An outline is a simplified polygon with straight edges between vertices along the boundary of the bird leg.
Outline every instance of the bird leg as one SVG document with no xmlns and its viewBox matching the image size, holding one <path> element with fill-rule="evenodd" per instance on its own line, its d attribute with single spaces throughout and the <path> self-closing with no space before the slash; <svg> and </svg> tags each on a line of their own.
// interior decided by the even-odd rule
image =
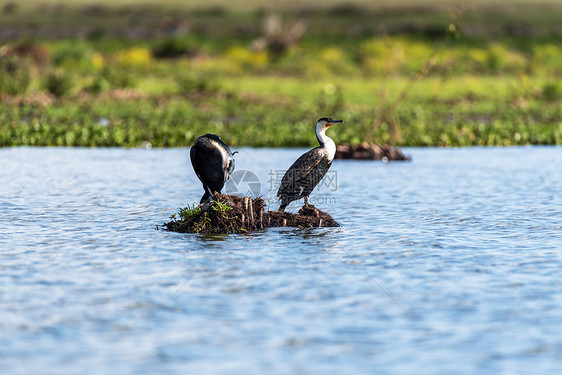
<svg viewBox="0 0 562 375">
<path fill-rule="evenodd" d="M 308 206 L 308 196 L 305 196 L 304 199 L 304 205 L 307 206 Z"/>
<path fill-rule="evenodd" d="M 199 206 L 201 210 L 201 211 L 205 212 L 209 210 L 211 206 L 212 203 L 210 199 L 200 204 Z"/>
<path fill-rule="evenodd" d="M 214 200 L 213 198 L 213 194 L 208 186 L 204 186 L 205 190 L 205 193 L 200 202 L 199 206 L 203 212 L 208 211 L 211 205 Z"/>
<path fill-rule="evenodd" d="M 209 187 L 207 185 L 206 189 L 209 195 L 208 201 L 210 202 L 214 202 L 213 193 Z"/>
</svg>

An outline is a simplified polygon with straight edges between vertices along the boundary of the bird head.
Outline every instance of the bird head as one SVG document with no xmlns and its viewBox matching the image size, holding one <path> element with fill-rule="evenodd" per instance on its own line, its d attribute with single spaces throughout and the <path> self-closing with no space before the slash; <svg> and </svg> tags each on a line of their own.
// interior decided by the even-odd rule
<svg viewBox="0 0 562 375">
<path fill-rule="evenodd" d="M 340 123 L 344 123 L 344 121 L 342 120 L 334 120 L 330 118 L 321 118 L 317 121 L 316 125 L 317 129 L 322 130 L 326 129 L 336 124 Z"/>
</svg>

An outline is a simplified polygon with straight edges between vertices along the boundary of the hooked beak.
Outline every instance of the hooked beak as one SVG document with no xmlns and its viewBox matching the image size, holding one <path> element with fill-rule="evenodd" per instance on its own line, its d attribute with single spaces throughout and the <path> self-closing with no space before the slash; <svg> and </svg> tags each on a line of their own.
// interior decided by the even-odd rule
<svg viewBox="0 0 562 375">
<path fill-rule="evenodd" d="M 332 126 L 339 123 L 344 123 L 344 121 L 342 120 L 334 120 L 332 121 L 327 123 L 328 127 Z"/>
</svg>

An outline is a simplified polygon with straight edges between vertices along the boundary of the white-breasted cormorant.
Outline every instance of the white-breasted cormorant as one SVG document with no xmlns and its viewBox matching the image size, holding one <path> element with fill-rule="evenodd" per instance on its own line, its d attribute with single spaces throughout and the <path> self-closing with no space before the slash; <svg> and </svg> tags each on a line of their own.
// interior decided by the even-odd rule
<svg viewBox="0 0 562 375">
<path fill-rule="evenodd" d="M 343 120 L 334 120 L 330 118 L 320 118 L 316 124 L 316 136 L 320 146 L 313 149 L 300 156 L 291 166 L 283 176 L 277 195 L 281 202 L 279 211 L 284 211 L 287 205 L 294 201 L 304 197 L 305 205 L 308 205 L 308 197 L 312 191 L 325 175 L 330 167 L 335 156 L 336 148 L 334 141 L 325 134 L 326 130 L 331 126 L 338 123 L 343 123 Z"/>
<path fill-rule="evenodd" d="M 190 151 L 190 158 L 196 174 L 202 183 L 205 192 L 200 202 L 201 204 L 211 198 L 213 193 L 220 192 L 226 182 L 234 170 L 234 164 L 233 153 L 229 147 L 222 141 L 220 137 L 214 134 L 206 134 L 197 138 Z"/>
</svg>

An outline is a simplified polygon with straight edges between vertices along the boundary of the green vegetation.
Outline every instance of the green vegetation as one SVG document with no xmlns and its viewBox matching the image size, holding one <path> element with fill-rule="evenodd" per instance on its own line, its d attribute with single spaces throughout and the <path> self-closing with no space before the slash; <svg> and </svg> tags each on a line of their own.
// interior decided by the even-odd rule
<svg viewBox="0 0 562 375">
<path fill-rule="evenodd" d="M 264 228 L 262 219 L 265 203 L 262 198 L 251 199 L 245 196 L 244 198 L 215 193 L 214 200 L 202 206 L 190 205 L 179 209 L 178 213 L 174 214 L 170 217 L 171 221 L 163 225 L 163 228 L 171 231 L 193 233 L 245 233 L 260 228 Z"/>
<path fill-rule="evenodd" d="M 214 231 L 214 229 L 212 218 L 218 222 L 228 221 L 232 218 L 225 214 L 227 210 L 224 209 L 225 203 L 217 201 L 212 203 L 210 208 L 213 212 L 215 214 L 211 216 L 208 211 L 202 211 L 201 207 L 193 204 L 179 209 L 178 213 L 171 215 L 171 221 L 165 225 L 166 229 L 180 232 L 183 231 L 194 233 L 222 233 L 219 231 Z"/>
<path fill-rule="evenodd" d="M 316 142 L 311 129 L 317 117 L 328 116 L 346 119 L 346 125 L 330 131 L 337 142 L 374 142 L 405 146 L 432 146 L 562 144 L 562 34 L 557 23 L 562 5 L 555 1 L 525 6 L 513 13 L 511 3 L 476 1 L 471 8 L 453 9 L 438 2 L 419 8 L 404 0 L 392 6 L 375 6 L 363 1 L 351 3 L 326 2 L 322 8 L 295 9 L 282 2 L 279 7 L 282 18 L 269 15 L 245 2 L 237 9 L 218 2 L 214 7 L 200 8 L 193 1 L 181 5 L 170 0 L 160 7 L 148 3 L 134 7 L 122 0 L 112 5 L 45 4 L 37 0 L 18 3 L 0 3 L 0 35 L 16 35 L 0 44 L 0 146 L 29 145 L 159 147 L 189 146 L 198 135 L 214 131 L 232 146 L 311 146 Z M 38 27 L 43 33 L 29 37 Z"/>
</svg>

